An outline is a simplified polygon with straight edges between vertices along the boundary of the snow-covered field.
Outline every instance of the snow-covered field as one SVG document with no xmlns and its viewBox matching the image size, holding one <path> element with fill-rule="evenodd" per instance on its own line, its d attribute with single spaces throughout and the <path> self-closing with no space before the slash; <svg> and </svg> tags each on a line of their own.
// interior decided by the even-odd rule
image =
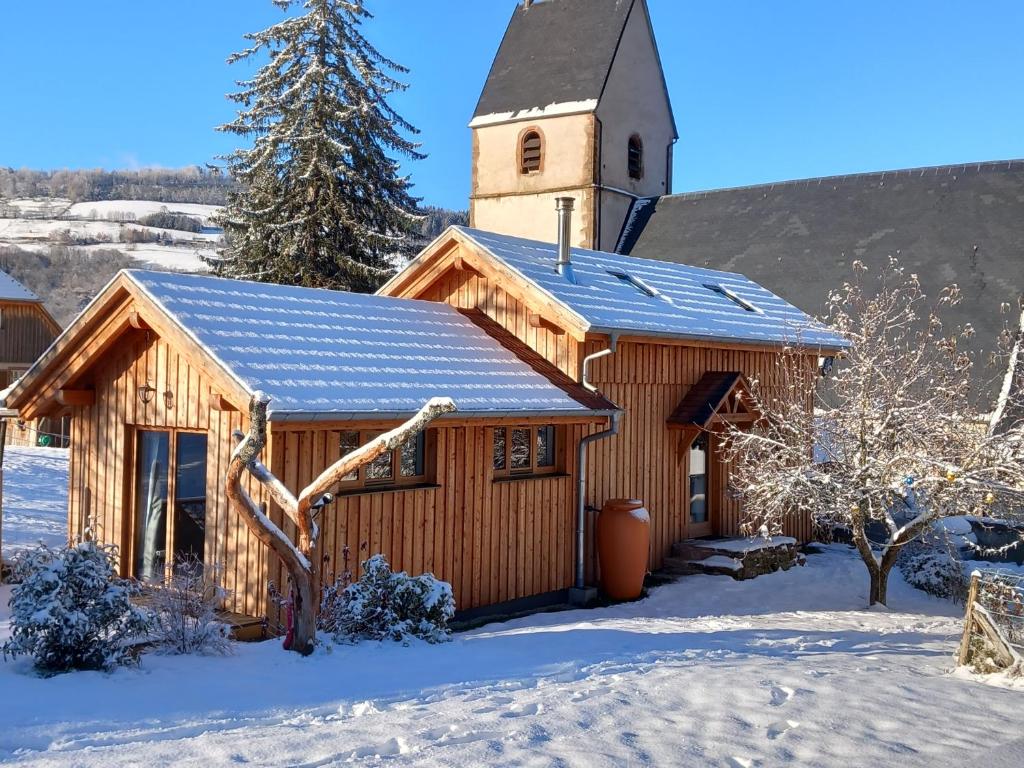
<svg viewBox="0 0 1024 768">
<path fill-rule="evenodd" d="M 220 209 L 213 205 L 112 200 L 72 204 L 64 200 L 37 201 L 29 200 L 3 201 L 24 214 L 24 218 L 0 218 L 0 245 L 11 245 L 27 250 L 47 250 L 52 245 L 66 244 L 74 240 L 100 240 L 99 244 L 70 245 L 84 253 L 104 249 L 118 249 L 143 264 L 169 269 L 192 271 L 204 271 L 208 268 L 201 257 L 214 255 L 222 235 L 216 231 L 196 233 L 142 226 L 132 222 L 147 215 L 164 211 L 184 214 L 200 219 L 204 227 L 209 227 L 212 219 Z M 133 244 L 121 242 L 123 229 L 162 234 L 165 242 Z"/>
<path fill-rule="evenodd" d="M 278 641 L 239 646 L 228 658 L 144 656 L 140 667 L 110 674 L 78 673 L 43 680 L 32 675 L 25 661 L 0 663 L 0 760 L 20 765 L 91 766 L 206 764 L 302 765 L 719 766 L 734 768 L 757 766 L 1016 766 L 1024 765 L 1024 723 L 1024 691 L 995 687 L 951 672 L 960 626 L 960 608 L 911 589 L 893 573 L 892 612 L 866 611 L 865 569 L 851 550 L 834 545 L 809 556 L 807 566 L 740 584 L 726 577 L 694 576 L 657 589 L 645 601 L 596 610 L 545 614 L 462 633 L 447 645 L 333 647 L 306 659 L 281 651 Z M 53 485 L 14 473 L 37 486 L 20 496 L 50 493 Z M 0 640 L 9 632 L 5 609 L 0 607 Z"/>
<path fill-rule="evenodd" d="M 67 543 L 68 465 L 68 451 L 63 449 L 8 446 L 5 450 L 4 464 L 3 513 L 2 545 L 4 558 L 8 559 L 17 551 L 33 545 L 41 541 L 52 546 L 61 546 Z"/>
</svg>

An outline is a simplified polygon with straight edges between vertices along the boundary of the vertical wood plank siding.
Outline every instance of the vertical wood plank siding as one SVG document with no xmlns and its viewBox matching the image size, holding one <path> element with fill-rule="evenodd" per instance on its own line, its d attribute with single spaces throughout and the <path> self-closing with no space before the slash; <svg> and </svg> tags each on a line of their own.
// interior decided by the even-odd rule
<svg viewBox="0 0 1024 768">
<path fill-rule="evenodd" d="M 37 303 L 0 302 L 0 364 L 23 364 L 26 368 L 38 358 L 50 345 L 59 333 Z"/>
<path fill-rule="evenodd" d="M 350 548 L 349 564 L 354 578 L 361 576 L 361 564 L 372 554 L 385 554 L 394 569 L 415 573 L 430 572 L 452 584 L 458 608 L 467 609 L 567 588 L 573 581 L 574 477 L 574 450 L 586 427 L 566 424 L 567 439 L 562 449 L 565 475 L 495 482 L 491 465 L 493 430 L 485 426 L 436 428 L 436 474 L 432 487 L 407 490 L 380 491 L 339 496 L 321 515 L 323 549 L 322 576 L 327 584 L 345 571 L 344 550 Z M 271 430 L 272 470 L 292 488 L 299 488 L 339 456 L 341 433 L 334 430 Z M 283 575 L 280 565 L 273 563 L 270 576 L 280 583 Z M 271 510 L 276 520 L 281 513 L 276 507 Z"/>
<path fill-rule="evenodd" d="M 133 504 L 131 495 L 133 468 L 129 465 L 135 428 L 199 431 L 208 434 L 206 538 L 205 561 L 222 569 L 221 582 L 231 593 L 228 610 L 255 616 L 263 615 L 266 609 L 267 554 L 237 514 L 229 511 L 222 484 L 232 446 L 231 431 L 245 427 L 243 414 L 214 411 L 211 407 L 211 388 L 197 369 L 162 340 L 138 333 L 118 345 L 119 351 L 105 357 L 100 367 L 89 375 L 96 392 L 95 406 L 73 408 L 69 505 L 69 539 L 80 537 L 88 525 L 96 541 L 119 546 L 124 569 L 131 558 Z M 136 389 L 148 381 L 159 389 L 149 404 L 142 404 Z M 163 392 L 170 390 L 175 394 L 169 409 L 164 402 Z M 249 487 L 254 499 L 263 500 L 258 488 Z"/>
</svg>

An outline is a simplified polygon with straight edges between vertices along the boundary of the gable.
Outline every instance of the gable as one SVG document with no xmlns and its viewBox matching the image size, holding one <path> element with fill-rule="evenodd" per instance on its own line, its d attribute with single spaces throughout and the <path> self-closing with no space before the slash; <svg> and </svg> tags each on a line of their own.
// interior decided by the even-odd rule
<svg viewBox="0 0 1024 768">
<path fill-rule="evenodd" d="M 600 98 L 628 16 L 635 0 L 535 0 L 527 6 L 519 0 L 496 56 L 474 114 L 473 127 L 494 122 L 595 110 Z"/>
</svg>

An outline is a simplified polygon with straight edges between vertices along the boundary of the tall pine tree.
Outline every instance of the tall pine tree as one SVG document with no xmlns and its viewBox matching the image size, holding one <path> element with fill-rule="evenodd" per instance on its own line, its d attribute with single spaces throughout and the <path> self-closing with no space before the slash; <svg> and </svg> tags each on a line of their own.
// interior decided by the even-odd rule
<svg viewBox="0 0 1024 768">
<path fill-rule="evenodd" d="M 238 81 L 240 91 L 228 97 L 241 105 L 236 119 L 218 129 L 250 139 L 252 145 L 224 157 L 240 189 L 232 194 L 223 216 L 226 246 L 213 264 L 218 274 L 255 280 L 371 292 L 391 274 L 393 255 L 403 251 L 408 233 L 416 221 L 417 199 L 411 196 L 409 179 L 400 175 L 397 157 L 422 159 L 418 146 L 405 136 L 419 133 L 388 104 L 389 96 L 408 87 L 395 78 L 409 71 L 377 51 L 359 31 L 363 21 L 372 17 L 361 0 L 271 0 L 285 11 L 301 2 L 303 13 L 246 37 L 253 46 L 229 57 L 229 64 L 265 54 L 270 59 L 251 80 Z"/>
</svg>

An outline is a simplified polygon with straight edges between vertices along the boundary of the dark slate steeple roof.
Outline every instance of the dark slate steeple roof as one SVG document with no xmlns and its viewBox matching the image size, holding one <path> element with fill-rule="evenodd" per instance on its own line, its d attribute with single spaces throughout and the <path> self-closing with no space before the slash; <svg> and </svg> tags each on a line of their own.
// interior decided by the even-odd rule
<svg viewBox="0 0 1024 768">
<path fill-rule="evenodd" d="M 474 119 L 494 114 L 511 114 L 542 109 L 550 105 L 594 101 L 600 99 L 630 12 L 636 0 L 535 0 L 527 9 L 520 0 L 499 49 L 475 112 Z"/>
<path fill-rule="evenodd" d="M 676 195 L 637 201 L 623 229 L 618 250 L 631 255 L 741 273 L 813 314 L 825 311 L 828 295 L 852 277 L 851 262 L 859 259 L 874 269 L 886 263 L 890 255 L 897 257 L 908 272 L 917 273 L 930 296 L 951 282 L 960 285 L 964 299 L 946 318 L 959 326 L 971 322 L 977 333 L 971 345 L 978 352 L 977 379 L 987 397 L 994 398 L 999 387 L 985 364 L 1005 324 L 1015 321 L 1004 310 L 1004 305 L 1015 310 L 1024 291 L 1024 159 L 833 177 Z"/>
</svg>

